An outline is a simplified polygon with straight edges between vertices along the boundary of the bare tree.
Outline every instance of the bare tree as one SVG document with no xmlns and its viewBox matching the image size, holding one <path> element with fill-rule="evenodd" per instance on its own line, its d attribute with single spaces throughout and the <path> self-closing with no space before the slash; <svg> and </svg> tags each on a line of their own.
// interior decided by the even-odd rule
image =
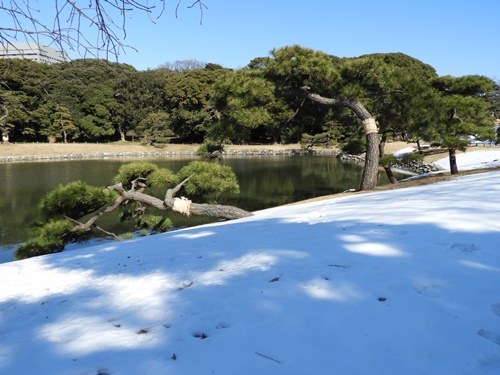
<svg viewBox="0 0 500 375">
<path fill-rule="evenodd" d="M 5 16 L 0 27 L 0 45 L 11 45 L 17 42 L 30 42 L 51 45 L 63 51 L 76 51 L 80 56 L 103 57 L 118 57 L 126 48 L 134 48 L 123 43 L 127 35 L 127 20 L 137 13 L 145 14 L 150 21 L 154 23 L 163 15 L 167 0 L 53 0 L 53 5 L 46 3 L 50 1 L 14 0 L 0 0 L 0 10 Z M 188 8 L 199 7 L 201 23 L 203 15 L 203 10 L 206 6 L 204 0 L 191 0 Z M 177 0 L 175 15 L 181 5 L 183 0 Z"/>
<path fill-rule="evenodd" d="M 160 65 L 159 68 L 164 68 L 169 70 L 181 72 L 182 71 L 188 70 L 201 69 L 205 68 L 206 64 L 205 62 L 200 61 L 193 59 L 187 59 L 185 60 L 177 60 L 173 62 L 166 62 Z"/>
</svg>

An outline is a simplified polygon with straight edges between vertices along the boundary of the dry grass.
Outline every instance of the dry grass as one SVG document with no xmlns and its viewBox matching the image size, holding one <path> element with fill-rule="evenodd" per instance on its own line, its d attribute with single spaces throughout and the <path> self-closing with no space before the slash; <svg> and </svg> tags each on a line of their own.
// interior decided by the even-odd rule
<svg viewBox="0 0 500 375">
<path fill-rule="evenodd" d="M 71 154 L 89 154 L 109 152 L 111 153 L 126 152 L 147 152 L 170 151 L 177 151 L 182 152 L 195 150 L 199 147 L 196 145 L 169 145 L 164 148 L 157 148 L 150 146 L 144 146 L 137 143 L 105 143 L 101 144 L 89 143 L 70 143 L 66 144 L 60 143 L 51 144 L 47 143 L 36 143 L 16 144 L 12 143 L 10 144 L 0 144 L 0 156 L 21 156 L 44 155 Z"/>
</svg>

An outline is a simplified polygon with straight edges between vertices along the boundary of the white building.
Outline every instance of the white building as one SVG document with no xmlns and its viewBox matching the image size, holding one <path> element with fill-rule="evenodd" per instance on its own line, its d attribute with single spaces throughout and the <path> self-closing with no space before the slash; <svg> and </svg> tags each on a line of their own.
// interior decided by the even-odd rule
<svg viewBox="0 0 500 375">
<path fill-rule="evenodd" d="M 60 51 L 48 46 L 34 43 L 19 43 L 9 44 L 5 43 L 0 45 L 0 59 L 4 59 L 6 58 L 13 59 L 17 58 L 20 59 L 26 59 L 49 64 L 68 61 L 68 57 L 64 51 Z"/>
</svg>

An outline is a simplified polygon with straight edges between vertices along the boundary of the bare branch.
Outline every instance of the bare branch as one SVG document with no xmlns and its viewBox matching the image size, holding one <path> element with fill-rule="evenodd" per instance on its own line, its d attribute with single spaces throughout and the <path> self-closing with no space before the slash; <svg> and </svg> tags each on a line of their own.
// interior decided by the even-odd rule
<svg viewBox="0 0 500 375">
<path fill-rule="evenodd" d="M 86 231 L 90 230 L 92 226 L 94 226 L 96 221 L 100 219 L 103 216 L 113 211 L 121 205 L 121 204 L 127 200 L 123 196 L 119 196 L 112 204 L 102 209 L 90 218 L 88 219 L 86 223 L 82 223 L 70 218 L 66 216 L 65 217 L 70 220 L 79 224 L 71 229 L 72 233 L 73 232 L 80 230 Z"/>
<path fill-rule="evenodd" d="M 208 8 L 202 0 L 197 0 L 190 5 L 186 7 L 189 8 L 189 9 L 194 7 L 197 5 L 199 6 L 200 12 L 200 25 L 202 25 L 203 21 L 203 8 L 208 9 Z M 176 19 L 178 16 L 178 11 L 182 0 L 178 0 L 178 1 L 176 8 L 175 13 Z"/>
<path fill-rule="evenodd" d="M 169 204 L 173 204 L 173 199 L 175 195 L 191 177 L 192 176 L 189 176 L 182 181 L 176 186 L 174 188 L 170 189 L 167 190 L 165 198 L 165 202 Z"/>
<path fill-rule="evenodd" d="M 296 92 L 299 96 L 307 98 L 313 101 L 323 105 L 334 107 L 344 107 L 348 108 L 354 112 L 360 120 L 365 120 L 373 116 L 369 113 L 366 109 L 357 99 L 347 99 L 327 98 L 315 93 L 311 93 L 309 87 L 305 86 Z"/>
<path fill-rule="evenodd" d="M 163 15 L 166 5 L 166 0 L 102 0 L 98 1 L 80 0 L 54 0 L 54 7 L 46 4 L 47 0 L 41 2 L 26 0 L 10 0 L 0 2 L 0 14 L 4 13 L 6 21 L 0 27 L 0 44 L 11 46 L 19 41 L 32 42 L 39 44 L 55 45 L 63 51 L 76 51 L 80 56 L 107 57 L 113 56 L 117 59 L 125 50 L 134 48 L 123 43 L 127 36 L 127 21 L 138 13 L 145 14 L 152 23 Z M 203 17 L 203 10 L 207 8 L 203 0 L 197 0 L 187 8 L 198 5 L 200 10 L 200 24 Z M 178 1 L 175 13 L 177 18 L 177 11 L 182 0 Z"/>
</svg>

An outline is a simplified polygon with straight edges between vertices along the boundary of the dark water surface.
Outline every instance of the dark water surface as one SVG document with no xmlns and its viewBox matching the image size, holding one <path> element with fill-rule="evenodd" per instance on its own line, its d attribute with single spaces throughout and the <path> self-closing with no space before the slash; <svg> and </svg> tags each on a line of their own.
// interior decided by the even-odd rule
<svg viewBox="0 0 500 375">
<path fill-rule="evenodd" d="M 234 205 L 249 211 L 254 211 L 324 195 L 337 193 L 359 186 L 363 165 L 338 161 L 334 156 L 317 156 L 270 156 L 248 157 L 228 157 L 221 160 L 222 164 L 231 166 L 237 175 L 240 185 L 241 194 L 227 194 L 217 198 L 218 203 Z M 0 252 L 10 249 L 15 244 L 26 240 L 30 223 L 38 219 L 37 204 L 44 195 L 59 185 L 78 180 L 97 186 L 107 186 L 112 184 L 113 179 L 121 165 L 134 161 L 130 159 L 112 159 L 108 160 L 81 160 L 0 164 Z M 180 157 L 146 159 L 175 172 L 196 158 Z M 186 218 L 176 214 L 172 219 L 177 227 L 207 223 L 214 220 L 207 218 Z M 112 217 L 105 222 L 100 221 L 102 227 L 116 233 L 122 233 L 132 230 L 116 223 L 116 217 Z M 384 173 L 379 173 L 379 184 L 388 183 Z M 157 191 L 154 195 L 164 197 L 164 191 Z"/>
</svg>

